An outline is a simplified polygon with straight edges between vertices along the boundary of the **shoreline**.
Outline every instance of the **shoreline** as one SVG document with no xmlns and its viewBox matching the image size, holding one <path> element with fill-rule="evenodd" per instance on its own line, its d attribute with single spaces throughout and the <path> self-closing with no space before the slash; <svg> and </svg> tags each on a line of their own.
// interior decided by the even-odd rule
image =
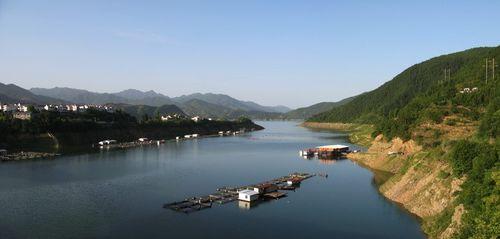
<svg viewBox="0 0 500 239">
<path fill-rule="evenodd" d="M 404 211 L 418 219 L 421 229 L 426 238 L 442 238 L 441 235 L 431 235 L 426 229 L 427 224 L 432 223 L 431 218 L 433 216 L 426 216 L 413 211 L 409 203 L 401 202 L 394 198 L 394 195 L 391 196 L 387 194 L 388 187 L 393 186 L 394 188 L 394 182 L 390 182 L 396 177 L 400 177 L 398 165 L 396 166 L 397 170 L 392 167 L 388 167 L 382 163 L 379 165 L 376 158 L 374 159 L 373 153 L 369 153 L 368 150 L 372 145 L 381 140 L 380 138 L 373 139 L 368 130 L 359 130 L 363 125 L 356 124 L 336 123 L 305 122 L 299 125 L 302 127 L 314 129 L 334 130 L 348 133 L 350 142 L 357 144 L 362 143 L 362 146 L 366 146 L 367 152 L 354 153 L 350 153 L 346 155 L 348 159 L 373 173 L 373 180 L 379 177 L 385 177 L 385 174 L 392 174 L 381 183 L 375 183 L 378 192 L 387 200 L 402 208 Z M 381 161 L 389 161 L 390 156 L 384 155 L 383 150 L 375 156 L 383 157 Z M 386 183 L 391 184 L 387 187 Z M 368 142 L 367 138 L 371 139 Z"/>
<path fill-rule="evenodd" d="M 303 122 L 299 125 L 306 128 L 321 129 L 337 130 L 341 131 L 348 131 L 356 124 L 348 123 L 331 123 L 313 122 Z"/>
<path fill-rule="evenodd" d="M 193 140 L 198 138 L 215 137 L 219 136 L 220 131 L 226 132 L 223 137 L 228 137 L 227 132 L 231 132 L 231 136 L 240 134 L 241 129 L 245 132 L 251 132 L 264 129 L 263 127 L 253 122 L 247 123 L 232 122 L 229 124 L 226 123 L 213 128 L 201 127 L 184 128 L 176 126 L 169 128 L 164 127 L 155 129 L 150 127 L 143 129 L 129 129 L 110 131 L 103 130 L 99 131 L 75 132 L 69 133 L 65 132 L 52 134 L 51 143 L 44 142 L 43 144 L 39 141 L 32 144 L 22 143 L 25 147 L 15 146 L 0 154 L 0 163 L 15 161 L 23 161 L 43 159 L 53 159 L 62 155 L 69 155 L 82 154 L 104 149 L 115 150 L 162 144 L 166 142 L 175 141 Z M 99 146 L 98 142 L 107 139 L 115 139 L 119 141 L 115 144 Z M 197 134 L 197 137 L 185 138 L 183 137 L 188 134 Z M 137 140 L 143 137 L 151 138 L 144 142 Z M 32 135 L 33 139 L 41 137 L 38 135 Z M 182 137 L 177 140 L 176 137 Z M 57 141 L 57 145 L 53 143 Z M 28 141 L 32 139 L 26 139 Z"/>
<path fill-rule="evenodd" d="M 374 126 L 366 124 L 346 123 L 334 123 L 312 122 L 302 122 L 299 126 L 312 129 L 332 130 L 344 132 L 348 133 L 349 141 L 352 143 L 368 148 L 371 144 L 373 140 L 370 133 L 374 131 Z"/>
</svg>

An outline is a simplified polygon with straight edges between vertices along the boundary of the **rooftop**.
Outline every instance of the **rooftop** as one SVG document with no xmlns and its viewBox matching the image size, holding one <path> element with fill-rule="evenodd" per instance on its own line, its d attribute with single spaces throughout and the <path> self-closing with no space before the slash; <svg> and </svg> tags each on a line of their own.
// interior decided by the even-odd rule
<svg viewBox="0 0 500 239">
<path fill-rule="evenodd" d="M 315 147 L 318 149 L 344 149 L 349 148 L 349 146 L 341 145 L 323 145 L 325 146 L 321 146 Z"/>
<path fill-rule="evenodd" d="M 255 190 L 249 190 L 245 189 L 247 190 L 242 190 L 237 193 L 251 195 L 256 195 L 260 193 L 253 191 Z"/>
</svg>

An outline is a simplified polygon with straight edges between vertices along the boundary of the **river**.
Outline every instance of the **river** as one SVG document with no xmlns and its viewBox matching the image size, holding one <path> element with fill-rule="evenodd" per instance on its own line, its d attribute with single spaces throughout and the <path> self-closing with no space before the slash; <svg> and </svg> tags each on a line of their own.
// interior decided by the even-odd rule
<svg viewBox="0 0 500 239">
<path fill-rule="evenodd" d="M 256 122 L 267 129 L 238 136 L 203 138 L 178 142 L 171 142 L 158 146 L 148 146 L 130 149 L 64 156 L 58 159 L 0 163 L 0 238 L 268 238 L 424 238 L 417 219 L 396 204 L 387 200 L 377 191 L 372 172 L 349 160 L 323 161 L 315 159 L 306 160 L 298 156 L 299 149 L 328 144 L 346 144 L 354 148 L 359 148 L 349 143 L 345 133 L 311 130 L 296 126 L 297 122 Z M 326 173 L 328 177 L 314 177 L 303 182 L 300 188 L 283 199 L 261 203 L 248 209 L 235 202 L 189 214 L 185 214 L 162 208 L 163 203 L 179 200 L 187 197 L 208 194 L 223 186 L 235 186 L 252 184 L 286 175 L 293 172 Z"/>
</svg>

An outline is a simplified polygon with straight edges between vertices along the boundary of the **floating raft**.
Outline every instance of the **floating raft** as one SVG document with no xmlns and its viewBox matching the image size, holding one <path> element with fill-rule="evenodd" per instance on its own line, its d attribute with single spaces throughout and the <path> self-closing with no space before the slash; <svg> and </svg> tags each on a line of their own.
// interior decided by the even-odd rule
<svg viewBox="0 0 500 239">
<path fill-rule="evenodd" d="M 264 194 L 265 197 L 274 199 L 278 199 L 286 196 L 288 194 L 284 192 L 270 192 L 272 193 L 268 193 Z"/>
<path fill-rule="evenodd" d="M 215 204 L 219 204 L 219 205 L 237 201 L 239 192 L 243 190 L 273 186 L 278 190 L 271 192 L 266 192 L 261 194 L 261 199 L 279 199 L 288 195 L 287 193 L 278 191 L 279 190 L 294 191 L 299 187 L 300 182 L 315 176 L 315 174 L 301 173 L 292 173 L 292 174 L 257 184 L 237 187 L 225 187 L 219 188 L 213 193 L 206 196 L 194 197 L 175 202 L 163 204 L 163 208 L 185 213 L 189 213 L 203 210 L 204 209 L 210 208 Z M 294 183 L 290 185 L 289 181 Z"/>
</svg>

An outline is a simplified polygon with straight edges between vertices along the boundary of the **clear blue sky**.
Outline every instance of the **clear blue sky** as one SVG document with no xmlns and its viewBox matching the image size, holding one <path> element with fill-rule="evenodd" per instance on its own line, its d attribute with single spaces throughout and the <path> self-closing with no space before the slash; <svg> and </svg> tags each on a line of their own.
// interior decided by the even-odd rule
<svg viewBox="0 0 500 239">
<path fill-rule="evenodd" d="M 103 1 L 99 0 L 71 1 L 44 1 L 0 0 L 0 82 L 17 84 L 25 88 L 65 86 L 101 92 L 113 92 L 131 88 L 156 91 L 172 96 L 197 92 L 225 93 L 240 99 L 249 100 L 268 105 L 304 106 L 323 101 L 334 101 L 376 88 L 409 66 L 434 56 L 479 46 L 496 46 L 500 44 L 500 1 L 437 0 L 429 1 L 298 1 L 288 0 L 236 1 L 189 1 Z"/>
</svg>

